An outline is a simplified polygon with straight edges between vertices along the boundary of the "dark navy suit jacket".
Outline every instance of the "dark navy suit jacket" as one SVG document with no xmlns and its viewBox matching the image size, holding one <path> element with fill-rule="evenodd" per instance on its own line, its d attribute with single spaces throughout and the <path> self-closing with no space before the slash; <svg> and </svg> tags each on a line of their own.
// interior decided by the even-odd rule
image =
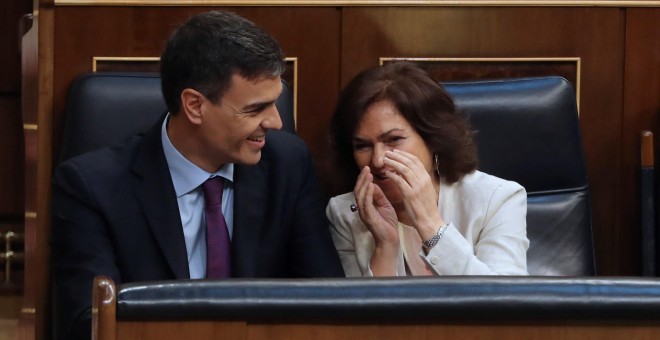
<svg viewBox="0 0 660 340">
<path fill-rule="evenodd" d="M 69 160 L 59 166 L 54 174 L 53 199 L 52 253 L 57 333 L 67 339 L 90 338 L 92 281 L 96 275 L 106 275 L 118 283 L 189 278 L 186 247 L 175 192 L 161 144 L 161 121 L 142 137 L 135 137 L 122 146 L 97 150 Z M 234 226 L 232 240 L 232 277 L 320 277 L 343 276 L 343 270 L 330 236 L 324 211 L 325 205 L 309 152 L 303 141 L 293 134 L 277 131 L 269 131 L 259 164 L 250 166 L 236 164 L 234 178 Z"/>
</svg>

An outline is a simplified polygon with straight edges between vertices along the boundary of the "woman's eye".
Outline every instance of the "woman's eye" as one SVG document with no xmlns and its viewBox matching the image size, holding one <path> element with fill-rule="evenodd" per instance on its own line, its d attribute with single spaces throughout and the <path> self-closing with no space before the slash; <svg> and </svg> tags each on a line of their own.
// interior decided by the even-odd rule
<svg viewBox="0 0 660 340">
<path fill-rule="evenodd" d="M 354 144 L 353 147 L 353 149 L 357 151 L 364 150 L 369 147 L 367 146 L 369 145 L 363 144 Z"/>
<path fill-rule="evenodd" d="M 388 139 L 388 143 L 396 143 L 404 139 L 403 137 L 397 136 L 393 136 L 395 137 L 391 137 Z"/>
</svg>

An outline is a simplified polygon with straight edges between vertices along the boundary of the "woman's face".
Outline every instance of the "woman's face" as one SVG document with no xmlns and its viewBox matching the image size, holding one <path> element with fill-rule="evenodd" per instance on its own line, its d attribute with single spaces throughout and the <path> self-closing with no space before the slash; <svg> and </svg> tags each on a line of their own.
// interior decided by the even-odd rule
<svg viewBox="0 0 660 340">
<path fill-rule="evenodd" d="M 372 104 L 366 111 L 358 125 L 352 139 L 354 158 L 359 168 L 369 166 L 374 177 L 374 183 L 378 185 L 392 204 L 401 203 L 401 193 L 392 181 L 387 178 L 386 172 L 389 168 L 384 166 L 383 159 L 386 151 L 396 149 L 408 152 L 420 159 L 429 175 L 434 179 L 433 157 L 432 153 L 422 138 L 389 100 L 383 100 Z"/>
</svg>

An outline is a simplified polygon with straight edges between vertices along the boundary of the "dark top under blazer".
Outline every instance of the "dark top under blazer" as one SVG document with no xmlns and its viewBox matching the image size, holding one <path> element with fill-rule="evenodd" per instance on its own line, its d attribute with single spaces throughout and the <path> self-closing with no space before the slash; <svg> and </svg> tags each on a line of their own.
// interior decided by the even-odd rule
<svg viewBox="0 0 660 340">
<path fill-rule="evenodd" d="M 142 137 L 134 137 L 122 146 L 102 149 L 76 157 L 60 165 L 54 173 L 52 245 L 56 311 L 58 333 L 68 339 L 90 337 L 92 281 L 96 275 L 107 275 L 118 283 L 189 278 L 186 248 L 175 192 L 161 143 L 161 120 Z M 342 268 L 330 236 L 324 211 L 325 205 L 309 152 L 303 141 L 293 134 L 272 130 L 268 135 L 260 162 L 254 166 L 236 165 L 234 176 L 234 226 L 232 240 L 232 277 L 320 277 L 343 276 Z"/>
</svg>

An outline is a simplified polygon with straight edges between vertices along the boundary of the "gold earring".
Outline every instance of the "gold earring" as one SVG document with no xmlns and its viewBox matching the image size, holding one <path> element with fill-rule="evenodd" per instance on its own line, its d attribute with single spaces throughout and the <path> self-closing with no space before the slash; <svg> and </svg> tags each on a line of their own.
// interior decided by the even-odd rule
<svg viewBox="0 0 660 340">
<path fill-rule="evenodd" d="M 436 152 L 434 155 L 434 159 L 435 169 L 438 176 L 440 176 L 439 166 L 439 162 L 438 155 Z"/>
</svg>

